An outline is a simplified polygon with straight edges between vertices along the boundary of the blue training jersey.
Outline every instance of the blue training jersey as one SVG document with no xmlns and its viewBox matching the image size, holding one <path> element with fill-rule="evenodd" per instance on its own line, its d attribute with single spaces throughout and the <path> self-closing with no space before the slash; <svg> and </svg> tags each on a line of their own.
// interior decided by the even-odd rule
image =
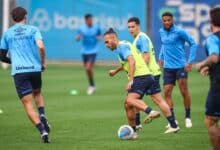
<svg viewBox="0 0 220 150">
<path fill-rule="evenodd" d="M 9 50 L 9 52 L 12 64 L 12 69 L 11 74 L 14 75 L 18 73 L 31 72 L 40 72 L 42 67 L 38 48 L 35 41 L 39 39 L 42 40 L 42 38 L 41 34 L 38 29 L 38 28 L 28 25 L 22 24 L 15 24 L 15 25 L 11 27 L 4 33 L 2 38 L 1 41 L 1 49 Z"/>
<path fill-rule="evenodd" d="M 212 34 L 207 38 L 206 43 L 205 47 L 206 46 L 207 53 L 208 57 L 210 55 L 217 54 L 215 55 L 220 55 L 220 40 L 218 36 L 214 34 Z"/>
<path fill-rule="evenodd" d="M 84 25 L 77 30 L 77 35 L 81 35 L 82 45 L 81 53 L 84 54 L 93 54 L 97 53 L 98 49 L 98 43 L 97 36 L 100 36 L 101 34 L 101 30 L 99 26 L 97 25 L 93 25 L 90 27 L 86 25 Z"/>
<path fill-rule="evenodd" d="M 169 31 L 164 29 L 165 28 L 161 28 L 159 32 L 160 33 L 161 43 L 161 50 L 159 56 L 159 60 L 162 60 L 164 63 L 163 67 L 166 68 L 181 68 L 185 67 L 186 63 L 191 64 L 192 64 L 196 56 L 196 52 L 197 46 L 194 40 L 193 39 L 187 32 L 180 28 L 174 25 L 170 28 L 170 30 Z M 190 52 L 188 60 L 186 60 L 185 47 L 185 42 L 186 42 L 189 44 L 190 48 Z"/>
</svg>

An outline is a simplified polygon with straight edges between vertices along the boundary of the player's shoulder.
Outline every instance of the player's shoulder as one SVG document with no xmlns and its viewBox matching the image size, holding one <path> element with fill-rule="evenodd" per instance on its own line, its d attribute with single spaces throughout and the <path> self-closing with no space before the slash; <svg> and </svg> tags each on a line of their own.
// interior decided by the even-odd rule
<svg viewBox="0 0 220 150">
<path fill-rule="evenodd" d="M 209 42 L 209 44 L 212 43 L 220 42 L 220 37 L 219 37 L 214 33 L 210 35 L 209 35 L 206 40 L 208 44 Z"/>
</svg>

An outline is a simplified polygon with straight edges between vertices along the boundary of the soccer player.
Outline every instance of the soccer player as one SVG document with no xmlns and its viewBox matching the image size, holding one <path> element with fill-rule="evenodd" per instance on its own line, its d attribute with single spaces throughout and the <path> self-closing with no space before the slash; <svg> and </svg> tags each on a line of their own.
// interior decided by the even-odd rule
<svg viewBox="0 0 220 150">
<path fill-rule="evenodd" d="M 98 41 L 101 40 L 101 30 L 99 26 L 93 24 L 93 19 L 91 14 L 86 14 L 85 17 L 85 25 L 82 26 L 78 29 L 77 34 L 75 38 L 78 41 L 82 40 L 82 47 L 81 51 L 84 65 L 87 75 L 89 82 L 89 86 L 87 92 L 88 95 L 92 95 L 95 91 L 96 90 L 94 81 L 93 72 L 93 67 L 95 62 L 98 49 Z"/>
<path fill-rule="evenodd" d="M 17 7 L 12 10 L 11 14 L 12 18 L 16 23 L 6 31 L 3 35 L 1 42 L 1 47 L 0 55 L 3 62 L 12 63 L 12 75 L 14 79 L 15 86 L 19 97 L 29 118 L 39 131 L 42 139 L 44 143 L 50 143 L 48 135 L 50 131 L 50 127 L 45 115 L 44 100 L 41 91 L 42 82 L 41 77 L 41 72 L 46 69 L 45 58 L 45 52 L 44 45 L 42 41 L 42 36 L 38 29 L 34 26 L 26 25 L 26 19 L 27 11 L 21 7 Z M 33 101 L 31 101 L 34 99 L 39 112 L 39 116 L 35 111 Z M 10 57 L 9 59 L 6 55 L 9 50 Z"/>
<path fill-rule="evenodd" d="M 163 86 L 165 98 L 170 108 L 173 115 L 174 117 L 174 107 L 172 97 L 173 86 L 175 86 L 176 81 L 177 81 L 181 94 L 184 100 L 185 112 L 185 127 L 187 128 L 191 128 L 192 126 L 191 115 L 190 116 L 191 101 L 187 83 L 187 75 L 188 73 L 191 69 L 192 62 L 194 61 L 196 54 L 197 45 L 193 39 L 186 31 L 181 28 L 176 26 L 173 20 L 173 16 L 170 12 L 166 12 L 162 14 L 162 18 L 163 28 L 161 28 L 159 32 L 160 34 L 161 44 L 162 42 L 161 50 L 159 56 L 159 62 L 162 67 L 163 65 L 163 81 L 164 86 Z M 185 52 L 184 47 L 186 41 L 189 44 L 190 48 L 189 60 L 186 60 Z"/>
<path fill-rule="evenodd" d="M 211 30 L 213 33 L 207 38 L 206 43 L 206 48 L 208 57 L 204 60 L 203 61 L 196 64 L 196 69 L 203 75 L 208 75 L 209 73 L 210 79 L 210 87 L 206 101 L 205 118 L 205 124 L 208 130 L 209 136 L 214 150 L 220 150 L 220 132 L 219 123 L 218 125 L 220 118 L 220 18 L 219 20 L 220 12 L 220 7 L 217 7 L 210 10 L 211 24 Z"/>
<path fill-rule="evenodd" d="M 161 100 L 162 98 L 160 93 L 160 89 L 155 86 L 155 82 L 153 77 L 141 54 L 127 41 L 119 41 L 116 32 L 110 28 L 104 35 L 104 39 L 106 47 L 113 51 L 114 49 L 117 53 L 121 66 L 116 69 L 109 72 L 110 76 L 113 76 L 120 71 L 123 70 L 127 72 L 129 79 L 126 90 L 129 92 L 125 100 L 125 108 L 127 115 L 129 126 L 130 124 L 135 131 L 136 129 L 136 124 L 135 120 L 136 116 L 136 111 L 142 111 L 150 115 L 145 119 L 145 121 L 149 118 L 154 118 L 160 115 L 155 111 L 151 111 L 152 109 L 148 106 L 141 100 L 145 93 L 149 90 L 151 91 L 151 96 L 155 103 L 160 106 L 161 109 L 171 125 L 169 129 L 164 132 L 169 133 L 178 132 L 179 128 L 175 122 L 175 118 L 171 114 L 169 107 L 166 102 Z"/>
<path fill-rule="evenodd" d="M 150 39 L 145 33 L 141 32 L 140 27 L 140 23 L 139 18 L 135 17 L 133 17 L 128 19 L 128 29 L 131 34 L 134 38 L 133 45 L 138 51 L 139 52 L 143 54 L 143 57 L 145 61 L 153 75 L 159 89 L 160 89 L 160 78 L 161 70 L 159 65 L 157 64 L 155 56 L 154 48 L 152 43 Z M 136 116 L 136 124 L 137 129 L 142 128 L 140 120 L 140 113 L 137 113 Z M 150 91 L 148 91 L 148 94 L 150 94 Z"/>
</svg>

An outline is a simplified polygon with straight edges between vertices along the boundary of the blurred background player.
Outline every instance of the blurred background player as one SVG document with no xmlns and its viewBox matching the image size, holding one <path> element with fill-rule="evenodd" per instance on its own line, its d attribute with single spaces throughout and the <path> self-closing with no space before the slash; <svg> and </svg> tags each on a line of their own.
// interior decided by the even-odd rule
<svg viewBox="0 0 220 150">
<path fill-rule="evenodd" d="M 176 26 L 173 21 L 173 16 L 170 12 L 166 12 L 162 14 L 162 18 L 163 28 L 160 29 L 161 48 L 160 55 L 159 54 L 160 65 L 163 66 L 163 81 L 164 86 L 163 86 L 165 98 L 167 102 L 170 107 L 172 113 L 174 116 L 174 107 L 172 97 L 173 86 L 175 85 L 176 79 L 182 96 L 184 100 L 185 112 L 185 127 L 190 128 L 192 127 L 192 123 L 190 114 L 191 102 L 190 95 L 188 90 L 187 79 L 187 75 L 191 68 L 192 63 L 195 59 L 197 46 L 195 42 L 191 36 L 184 30 L 183 29 Z M 186 61 L 185 49 L 184 46 L 186 41 L 189 44 L 190 48 L 190 52 L 188 61 Z"/>
<path fill-rule="evenodd" d="M 93 24 L 93 19 L 91 14 L 86 14 L 85 17 L 85 25 L 82 26 L 78 29 L 77 34 L 75 38 L 78 41 L 82 40 L 82 50 L 81 48 L 82 57 L 84 65 L 87 75 L 89 82 L 89 86 L 87 90 L 87 94 L 90 95 L 92 95 L 95 91 L 96 89 L 94 81 L 93 71 L 93 67 L 95 62 L 98 49 L 98 41 L 101 40 L 101 30 L 99 26 Z"/>
<path fill-rule="evenodd" d="M 42 36 L 38 29 L 34 26 L 26 25 L 26 18 L 27 12 L 24 8 L 20 7 L 16 7 L 11 11 L 12 18 L 16 24 L 9 28 L 3 35 L 1 42 L 1 50 L 0 55 L 3 62 L 12 63 L 12 75 L 14 79 L 15 86 L 19 97 L 22 103 L 29 118 L 39 131 L 42 139 L 44 143 L 49 143 L 49 139 L 48 134 L 50 131 L 50 127 L 47 120 L 45 116 L 44 103 L 43 97 L 41 93 L 42 81 L 41 76 L 41 72 L 46 69 L 45 58 L 45 52 L 44 45 L 42 41 Z M 39 116 L 35 111 L 33 104 L 33 97 L 39 112 Z M 11 61 L 6 55 L 9 50 Z"/>
<path fill-rule="evenodd" d="M 208 57 L 203 61 L 196 64 L 196 69 L 203 75 L 209 75 L 210 79 L 210 87 L 208 95 L 206 101 L 206 108 L 205 113 L 206 115 L 205 120 L 205 124 L 208 130 L 210 140 L 214 149 L 215 150 L 220 150 L 220 130 L 219 126 L 220 112 L 220 18 L 219 20 L 220 14 L 220 7 L 217 7 L 210 10 L 211 24 L 211 30 L 213 33 L 207 38 L 206 43 L 206 48 Z"/>
<path fill-rule="evenodd" d="M 176 125 L 175 120 L 170 112 L 169 107 L 166 103 L 162 98 L 160 93 L 160 89 L 158 89 L 153 77 L 150 71 L 143 58 L 142 54 L 137 51 L 129 42 L 125 41 L 119 41 L 116 32 L 110 28 L 104 35 L 104 39 L 106 47 L 108 47 L 111 51 L 116 50 L 119 59 L 122 66 L 121 66 L 114 70 L 109 71 L 110 76 L 114 76 L 118 71 L 124 70 L 127 72 L 129 79 L 127 86 L 128 95 L 125 101 L 125 107 L 129 124 L 136 131 L 136 124 L 135 120 L 136 116 L 136 112 L 140 110 L 150 115 L 145 118 L 145 123 L 149 119 L 153 119 L 159 116 L 159 113 L 156 111 L 154 111 L 141 100 L 146 92 L 146 91 L 150 90 L 151 91 L 150 95 L 153 100 L 160 108 L 163 112 L 171 126 L 170 128 L 165 131 L 165 133 L 173 133 L 178 131 L 179 127 Z"/>
<path fill-rule="evenodd" d="M 160 78 L 161 70 L 159 66 L 156 61 L 154 49 L 153 45 L 150 39 L 145 33 L 141 32 L 140 27 L 140 22 L 139 18 L 135 17 L 133 17 L 128 19 L 128 29 L 131 34 L 134 38 L 133 45 L 139 52 L 143 54 L 143 57 L 145 61 L 153 75 L 155 80 L 157 83 L 159 90 L 160 88 Z M 137 129 L 142 128 L 140 120 L 140 113 L 137 113 L 136 118 L 136 124 Z M 147 94 L 151 95 L 149 90 Z"/>
</svg>

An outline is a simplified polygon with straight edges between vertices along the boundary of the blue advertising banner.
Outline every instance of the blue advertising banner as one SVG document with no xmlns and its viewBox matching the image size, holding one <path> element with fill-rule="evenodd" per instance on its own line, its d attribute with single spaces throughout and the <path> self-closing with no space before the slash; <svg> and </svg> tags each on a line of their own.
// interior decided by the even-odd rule
<svg viewBox="0 0 220 150">
<path fill-rule="evenodd" d="M 28 23 L 36 26 L 40 29 L 44 39 L 47 51 L 47 59 L 54 60 L 80 60 L 81 58 L 80 50 L 81 46 L 79 42 L 76 42 L 74 38 L 76 34 L 76 30 L 82 25 L 84 24 L 84 15 L 87 13 L 91 13 L 94 17 L 94 22 L 100 24 L 103 34 L 109 27 L 113 27 L 118 32 L 120 39 L 125 40 L 131 40 L 132 38 L 129 34 L 127 28 L 127 19 L 133 16 L 138 16 L 142 22 L 141 27 L 143 31 L 146 31 L 146 0 L 141 0 L 128 2 L 127 0 L 110 0 L 106 1 L 100 0 L 51 0 L 44 1 L 40 0 L 17 0 L 17 6 L 25 7 L 28 11 Z M 111 60 L 115 59 L 114 54 L 111 53 L 105 48 L 103 40 L 100 43 L 100 49 L 98 55 L 98 60 Z"/>
<path fill-rule="evenodd" d="M 153 41 L 155 48 L 157 52 L 157 57 L 160 50 L 160 42 L 159 29 L 162 27 L 161 18 L 162 13 L 166 11 L 172 12 L 174 16 L 175 24 L 182 27 L 191 34 L 197 43 L 198 47 L 196 61 L 202 60 L 205 56 L 205 51 L 204 47 L 205 39 L 210 33 L 209 12 L 210 8 L 220 4 L 220 1 L 214 0 L 152 0 L 151 15 L 150 20 L 151 18 L 151 37 Z"/>
</svg>

